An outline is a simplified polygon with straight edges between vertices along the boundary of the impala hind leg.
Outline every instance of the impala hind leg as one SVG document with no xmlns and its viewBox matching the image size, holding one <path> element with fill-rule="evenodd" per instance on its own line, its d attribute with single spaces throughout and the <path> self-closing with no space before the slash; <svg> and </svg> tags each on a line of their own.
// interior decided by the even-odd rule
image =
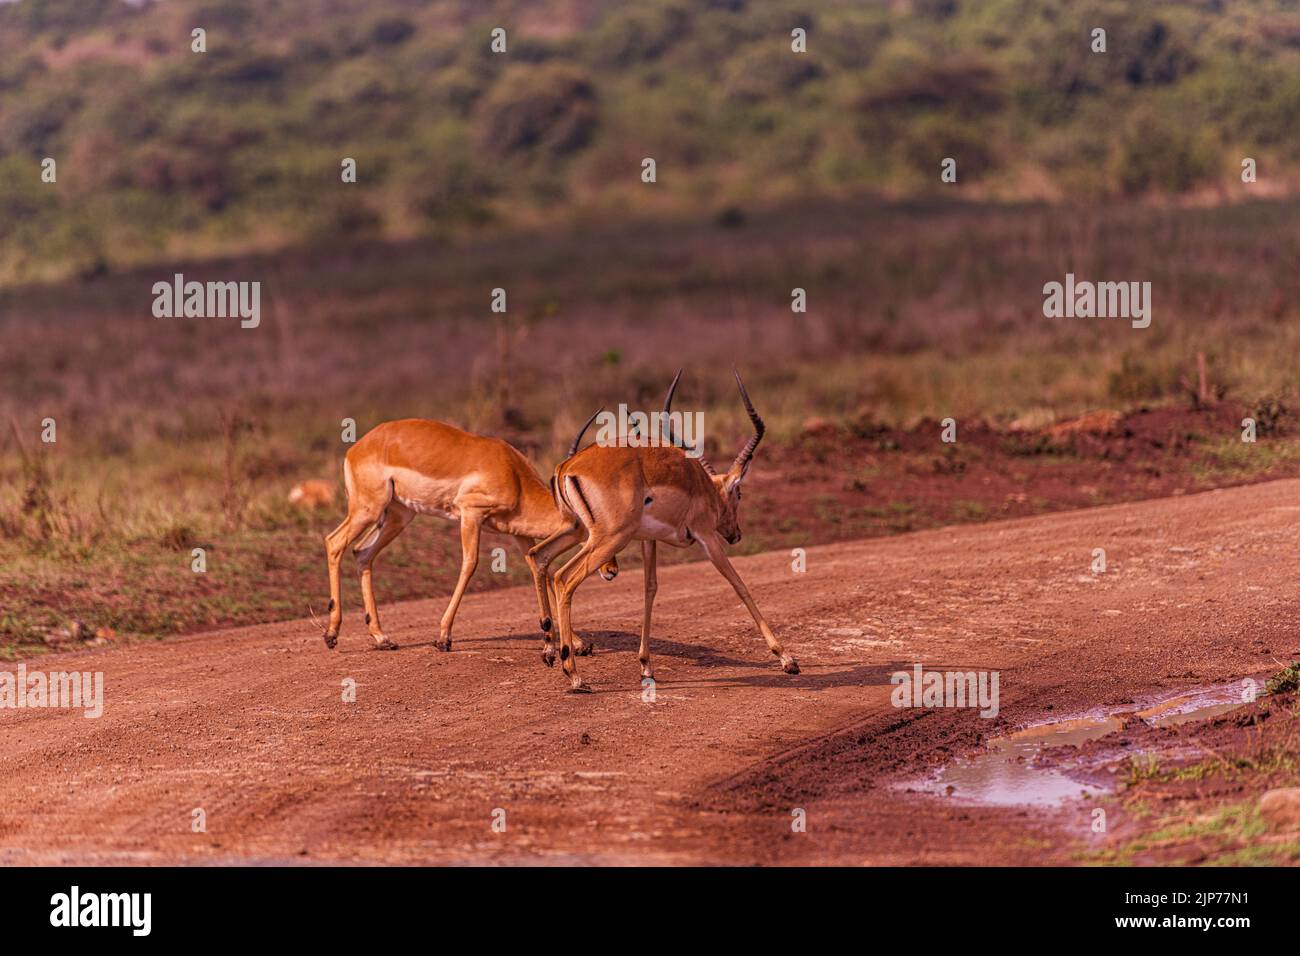
<svg viewBox="0 0 1300 956">
<path fill-rule="evenodd" d="M 576 526 L 564 528 L 525 550 L 525 557 L 533 577 L 539 608 L 539 625 L 543 635 L 542 661 L 548 666 L 553 666 L 557 656 L 553 635 L 553 610 L 555 606 L 554 589 L 550 572 L 550 563 L 558 556 L 578 542 L 584 533 Z M 520 538 L 520 542 L 528 542 L 526 538 Z"/>
<path fill-rule="evenodd" d="M 651 625 L 652 608 L 657 589 L 657 548 L 655 540 L 644 540 L 642 544 L 645 592 L 644 603 L 644 612 L 639 655 L 642 678 L 653 679 L 653 672 L 650 659 L 649 646 L 649 636 Z"/>
<path fill-rule="evenodd" d="M 327 628 L 323 638 L 327 648 L 332 649 L 336 646 L 342 618 L 341 601 L 341 560 L 348 543 L 351 519 L 347 516 L 344 521 L 325 537 L 330 595 L 328 606 L 328 617 Z"/>
<path fill-rule="evenodd" d="M 579 677 L 576 669 L 575 636 L 572 629 L 571 618 L 572 597 L 577 588 L 587 577 L 610 561 L 625 545 L 630 535 L 624 538 L 602 537 L 592 534 L 577 553 L 557 574 L 555 580 L 557 616 L 561 639 L 560 655 L 563 669 L 570 682 L 570 692 L 589 692 L 590 688 Z"/>
<path fill-rule="evenodd" d="M 601 578 L 608 582 L 613 581 L 619 573 L 619 568 L 616 555 L 600 565 L 597 570 Z M 586 641 L 575 632 L 572 636 L 574 651 L 578 656 L 589 656 L 594 653 L 595 645 L 594 641 Z"/>
<path fill-rule="evenodd" d="M 574 652 L 577 656 L 589 656 L 593 654 L 595 649 L 595 640 L 585 640 L 574 631 L 571 635 Z M 606 581 L 613 581 L 619 573 L 619 568 L 616 555 L 599 566 L 597 570 L 601 578 Z"/>
<path fill-rule="evenodd" d="M 451 651 L 451 633 L 457 611 L 468 584 L 477 567 L 482 524 L 485 516 L 484 512 L 477 510 L 462 510 L 461 525 L 462 565 L 458 581 L 450 602 L 441 620 L 439 637 L 433 646 L 442 651 Z"/>
<path fill-rule="evenodd" d="M 414 512 L 396 502 L 392 502 L 385 510 L 376 529 L 355 547 L 354 552 L 360 574 L 366 624 L 378 650 L 395 650 L 398 646 L 384 634 L 381 627 L 373 588 L 372 571 L 374 562 L 378 555 L 414 519 Z"/>
<path fill-rule="evenodd" d="M 553 635 L 553 610 L 556 606 L 556 593 L 550 567 L 555 558 L 581 540 L 586 533 L 585 528 L 576 524 L 571 528 L 562 530 L 541 541 L 527 552 L 530 568 L 533 572 L 541 614 L 540 623 L 543 635 L 542 661 L 549 667 L 554 665 L 557 655 Z M 594 652 L 594 642 L 586 642 L 575 633 L 571 635 L 573 653 L 579 656 L 588 656 Z M 618 575 L 617 557 L 612 557 L 598 568 L 603 579 L 611 581 Z"/>
<path fill-rule="evenodd" d="M 328 609 L 329 618 L 324 638 L 325 645 L 331 649 L 336 646 L 342 618 L 341 595 L 341 564 L 343 556 L 350 545 L 381 519 L 385 507 L 382 503 L 367 507 L 359 505 L 356 497 L 350 496 L 348 515 L 334 530 L 325 536 L 330 593 Z"/>
<path fill-rule="evenodd" d="M 556 624 L 555 629 L 549 630 L 544 636 L 544 644 L 542 654 L 542 661 L 549 667 L 553 666 L 557 657 L 557 647 L 554 638 L 558 631 L 558 602 L 554 578 L 548 575 L 546 582 L 546 587 L 549 599 L 549 605 L 556 617 Z"/>
<path fill-rule="evenodd" d="M 714 533 L 699 538 L 700 544 L 715 567 L 730 583 L 749 611 L 772 653 L 780 659 L 783 671 L 790 674 L 799 674 L 799 667 L 793 656 L 786 653 L 770 627 L 755 604 L 746 587 L 731 563 L 726 553 L 723 539 Z"/>
</svg>

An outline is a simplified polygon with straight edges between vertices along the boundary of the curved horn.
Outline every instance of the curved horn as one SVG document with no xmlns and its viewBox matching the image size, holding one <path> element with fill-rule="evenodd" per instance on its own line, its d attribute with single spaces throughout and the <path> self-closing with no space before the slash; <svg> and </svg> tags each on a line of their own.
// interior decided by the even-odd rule
<svg viewBox="0 0 1300 956">
<path fill-rule="evenodd" d="M 738 370 L 733 365 L 733 370 L 745 408 L 754 427 L 755 432 L 740 452 L 732 466 L 732 471 L 742 471 L 751 459 L 755 450 L 765 433 L 765 425 L 753 406 Z"/>
<path fill-rule="evenodd" d="M 666 429 L 669 442 L 673 445 L 677 446 L 677 440 L 673 432 L 672 425 L 669 418 L 673 398 L 683 370 L 679 369 L 673 379 L 666 396 L 661 417 L 661 427 Z"/>
<path fill-rule="evenodd" d="M 663 412 L 664 420 L 667 424 L 669 441 L 673 445 L 679 448 L 676 438 L 673 434 L 671 424 L 667 418 L 671 410 L 671 403 L 683 370 L 679 369 L 671 384 L 666 397 Z M 716 472 L 711 464 L 701 453 L 696 459 L 710 476 L 715 476 Z"/>
<path fill-rule="evenodd" d="M 573 457 L 577 452 L 583 436 L 597 416 L 604 410 L 602 406 L 587 420 L 573 440 L 568 452 L 568 457 Z"/>
</svg>

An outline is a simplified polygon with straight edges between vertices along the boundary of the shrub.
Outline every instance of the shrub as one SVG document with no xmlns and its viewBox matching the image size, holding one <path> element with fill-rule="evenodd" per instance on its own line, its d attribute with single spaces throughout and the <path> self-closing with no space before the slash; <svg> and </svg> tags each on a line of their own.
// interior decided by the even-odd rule
<svg viewBox="0 0 1300 956">
<path fill-rule="evenodd" d="M 1151 367 L 1134 353 L 1130 352 L 1122 355 L 1120 368 L 1110 373 L 1108 384 L 1108 393 L 1112 399 L 1122 402 L 1135 402 L 1160 397 L 1166 391 L 1166 382 Z"/>
<path fill-rule="evenodd" d="M 966 115 L 995 111 L 1003 104 L 1005 94 L 999 74 L 989 63 L 974 57 L 940 57 L 918 60 L 911 56 L 898 56 L 879 69 L 870 87 L 858 100 L 858 108 L 864 112 L 895 111 L 906 113 L 945 107 L 959 109 Z"/>
<path fill-rule="evenodd" d="M 690 15 L 685 8 L 676 5 L 641 8 L 615 14 L 606 19 L 591 39 L 594 60 L 603 66 L 624 68 L 639 63 L 649 62 L 660 58 L 678 41 L 685 37 L 690 25 Z"/>
<path fill-rule="evenodd" d="M 401 44 L 411 37 L 416 31 L 415 25 L 405 18 L 397 17 L 389 17 L 378 20 L 372 27 L 370 32 L 371 40 L 381 46 L 393 46 Z"/>
<path fill-rule="evenodd" d="M 478 142 L 484 150 L 498 157 L 539 152 L 557 156 L 575 151 L 587 145 L 598 120 L 593 85 L 584 73 L 570 66 L 555 64 L 530 67 L 518 65 L 507 70 L 479 107 L 476 120 Z"/>
<path fill-rule="evenodd" d="M 1113 156 L 1111 168 L 1118 191 L 1132 195 L 1155 190 L 1174 194 L 1186 192 L 1215 173 L 1216 159 L 1214 149 L 1204 133 L 1182 122 L 1168 118 L 1164 113 L 1143 110 L 1133 115 L 1125 125 Z"/>
<path fill-rule="evenodd" d="M 1290 693 L 1300 690 L 1300 663 L 1292 663 L 1286 668 L 1269 679 L 1266 684 L 1266 692 L 1270 694 Z"/>
<path fill-rule="evenodd" d="M 1282 395 L 1271 395 L 1260 398 L 1249 410 L 1249 415 L 1256 421 L 1256 433 L 1262 435 L 1274 433 L 1280 430 L 1282 421 L 1289 412 Z"/>
<path fill-rule="evenodd" d="M 791 93 L 805 83 L 819 76 L 821 72 L 816 61 L 807 56 L 795 56 L 782 46 L 765 43 L 753 47 L 738 55 L 727 64 L 724 85 L 725 94 L 729 99 L 745 102 L 758 101 Z"/>
</svg>

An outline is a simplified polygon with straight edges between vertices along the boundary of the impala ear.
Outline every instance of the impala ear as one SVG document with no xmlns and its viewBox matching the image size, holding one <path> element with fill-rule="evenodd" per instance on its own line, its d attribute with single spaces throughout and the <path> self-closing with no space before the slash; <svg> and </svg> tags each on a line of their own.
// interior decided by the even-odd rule
<svg viewBox="0 0 1300 956">
<path fill-rule="evenodd" d="M 747 463 L 738 471 L 733 470 L 728 472 L 723 483 L 723 489 L 724 493 L 729 493 L 743 481 L 748 471 L 748 465 Z"/>
</svg>

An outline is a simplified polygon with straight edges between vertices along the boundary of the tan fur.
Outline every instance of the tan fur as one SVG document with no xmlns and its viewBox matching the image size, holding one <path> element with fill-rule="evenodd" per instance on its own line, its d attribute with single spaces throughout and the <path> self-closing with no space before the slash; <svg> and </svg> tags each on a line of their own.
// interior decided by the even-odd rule
<svg viewBox="0 0 1300 956">
<path fill-rule="evenodd" d="M 737 513 L 741 484 L 764 427 L 740 388 L 757 432 L 725 475 L 710 474 L 701 461 L 674 447 L 609 447 L 591 445 L 562 462 L 555 471 L 554 482 L 562 513 L 585 526 L 588 536 L 578 553 L 555 575 L 554 588 L 563 667 L 574 692 L 588 689 L 578 676 L 572 647 L 571 606 L 574 591 L 593 571 L 614 558 L 631 540 L 641 541 L 645 568 L 645 602 L 640 651 L 643 678 L 652 678 L 648 643 L 653 601 L 656 591 L 657 543 L 683 548 L 698 543 L 719 572 L 729 581 L 753 617 L 768 646 L 788 673 L 798 673 L 798 664 L 783 649 L 727 557 L 724 544 L 740 541 Z M 545 541 L 532 548 L 531 556 L 543 565 L 552 560 Z M 677 379 L 664 406 L 668 412 Z"/>
<path fill-rule="evenodd" d="M 343 465 L 348 498 L 348 517 L 326 537 L 331 597 L 326 645 L 334 648 L 341 623 L 340 566 L 344 552 L 352 546 L 360 569 L 363 597 L 370 634 L 380 649 L 396 647 L 381 630 L 372 585 L 372 566 L 377 555 L 419 514 L 430 514 L 460 523 L 463 562 L 459 579 L 441 623 L 436 647 L 450 650 L 452 625 L 461 599 L 477 566 L 481 531 L 486 530 L 514 537 L 525 554 L 532 574 L 547 648 L 551 646 L 549 579 L 528 552 L 533 543 L 542 538 L 565 550 L 583 538 L 578 522 L 562 515 L 535 469 L 519 451 L 500 439 L 474 434 L 434 420 L 406 419 L 380 424 L 351 447 Z"/>
</svg>

